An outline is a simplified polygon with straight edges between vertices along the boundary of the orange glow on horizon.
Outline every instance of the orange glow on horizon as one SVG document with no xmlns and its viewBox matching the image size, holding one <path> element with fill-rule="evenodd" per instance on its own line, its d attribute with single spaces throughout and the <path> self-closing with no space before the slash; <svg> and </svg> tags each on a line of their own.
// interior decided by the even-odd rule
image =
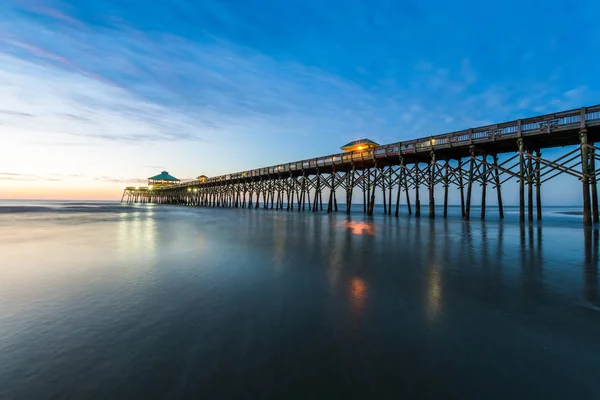
<svg viewBox="0 0 600 400">
<path fill-rule="evenodd" d="M 121 183 L 87 182 L 39 181 L 26 182 L 15 181 L 0 181 L 0 200 L 103 200 L 120 200 L 124 189 L 125 185 Z"/>
</svg>

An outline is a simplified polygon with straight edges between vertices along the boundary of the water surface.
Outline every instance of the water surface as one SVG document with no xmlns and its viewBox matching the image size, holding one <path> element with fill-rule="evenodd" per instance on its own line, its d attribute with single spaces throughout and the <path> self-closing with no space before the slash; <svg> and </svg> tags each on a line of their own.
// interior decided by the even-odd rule
<svg viewBox="0 0 600 400">
<path fill-rule="evenodd" d="M 104 398 L 108 399 L 155 398 L 444 398 L 600 398 L 600 304 L 598 285 L 598 232 L 581 226 L 580 216 L 566 214 L 578 208 L 547 208 L 543 222 L 519 226 L 515 209 L 507 209 L 507 219 L 500 223 L 490 209 L 488 221 L 463 222 L 454 207 L 448 220 L 378 215 L 374 217 L 250 210 L 206 209 L 149 205 L 127 206 L 114 203 L 0 202 L 0 399 Z"/>
</svg>

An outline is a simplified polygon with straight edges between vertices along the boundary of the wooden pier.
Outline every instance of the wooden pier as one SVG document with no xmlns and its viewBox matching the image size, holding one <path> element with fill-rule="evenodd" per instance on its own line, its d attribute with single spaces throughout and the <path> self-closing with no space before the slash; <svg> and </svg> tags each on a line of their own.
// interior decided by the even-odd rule
<svg viewBox="0 0 600 400">
<path fill-rule="evenodd" d="M 362 192 L 362 212 L 373 216 L 375 201 L 383 203 L 383 213 L 398 216 L 400 204 L 403 200 L 410 215 L 421 216 L 421 195 L 428 196 L 428 217 L 435 218 L 435 186 L 443 186 L 443 218 L 448 216 L 448 191 L 452 185 L 460 191 L 462 218 L 471 219 L 473 185 L 481 185 L 481 220 L 486 217 L 486 199 L 488 187 L 496 192 L 499 216 L 503 219 L 502 187 L 510 181 L 518 183 L 520 221 L 542 219 L 541 185 L 563 173 L 581 181 L 583 204 L 583 221 L 586 226 L 599 222 L 596 161 L 598 157 L 595 144 L 600 138 L 600 105 L 588 107 L 407 141 L 357 150 L 214 177 L 205 177 L 189 182 L 139 188 L 129 187 L 124 190 L 122 201 L 189 205 L 193 206 L 279 209 L 316 212 L 324 210 L 323 197 L 327 212 L 338 211 L 337 192 L 345 193 L 345 211 L 351 213 L 354 191 Z M 563 152 L 556 160 L 542 157 L 543 149 L 577 145 L 575 149 Z M 506 155 L 507 159 L 500 162 L 498 155 Z M 414 190 L 414 199 L 408 194 Z"/>
</svg>

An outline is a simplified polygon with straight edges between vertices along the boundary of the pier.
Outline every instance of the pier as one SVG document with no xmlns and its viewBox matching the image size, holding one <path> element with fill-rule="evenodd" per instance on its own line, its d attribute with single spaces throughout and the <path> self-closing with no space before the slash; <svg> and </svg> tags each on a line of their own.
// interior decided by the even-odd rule
<svg viewBox="0 0 600 400">
<path fill-rule="evenodd" d="M 473 185 L 481 185 L 480 218 L 486 218 L 486 198 L 488 189 L 496 192 L 499 217 L 503 218 L 502 186 L 512 183 L 518 184 L 520 222 L 542 219 L 541 189 L 544 183 L 564 173 L 581 182 L 583 206 L 583 224 L 588 226 L 599 222 L 596 162 L 600 149 L 594 146 L 600 138 L 600 105 L 566 111 L 384 145 L 356 146 L 341 153 L 213 177 L 201 176 L 190 182 L 166 179 L 150 181 L 148 187 L 126 187 L 121 202 L 172 204 L 207 207 L 258 208 L 294 211 L 338 211 L 338 202 L 344 202 L 346 213 L 352 213 L 352 200 L 356 191 L 362 195 L 361 211 L 373 216 L 375 201 L 382 203 L 385 214 L 398 216 L 402 202 L 410 214 L 418 218 L 422 215 L 421 196 L 428 196 L 427 217 L 436 218 L 435 186 L 443 186 L 442 217 L 447 218 L 449 187 L 456 187 L 460 193 L 461 212 L 464 219 L 472 219 Z M 565 151 L 555 159 L 544 158 L 542 150 L 576 145 L 575 149 Z M 337 199 L 337 192 L 345 193 L 344 199 Z M 508 156 L 500 163 L 498 155 Z"/>
</svg>

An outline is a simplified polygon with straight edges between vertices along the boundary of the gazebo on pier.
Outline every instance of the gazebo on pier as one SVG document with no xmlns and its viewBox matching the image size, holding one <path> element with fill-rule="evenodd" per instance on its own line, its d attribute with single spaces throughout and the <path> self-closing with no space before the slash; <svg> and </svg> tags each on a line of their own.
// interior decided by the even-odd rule
<svg viewBox="0 0 600 400">
<path fill-rule="evenodd" d="M 176 184 L 180 182 L 180 180 L 176 178 L 171 175 L 166 171 L 162 171 L 161 173 L 152 177 L 148 178 L 148 187 L 161 187 L 168 186 Z"/>
<path fill-rule="evenodd" d="M 379 146 L 379 144 L 374 142 L 369 139 L 365 138 L 366 139 L 362 139 L 354 141 L 353 141 L 341 147 L 341 149 L 345 152 L 349 152 L 362 151 Z"/>
</svg>

